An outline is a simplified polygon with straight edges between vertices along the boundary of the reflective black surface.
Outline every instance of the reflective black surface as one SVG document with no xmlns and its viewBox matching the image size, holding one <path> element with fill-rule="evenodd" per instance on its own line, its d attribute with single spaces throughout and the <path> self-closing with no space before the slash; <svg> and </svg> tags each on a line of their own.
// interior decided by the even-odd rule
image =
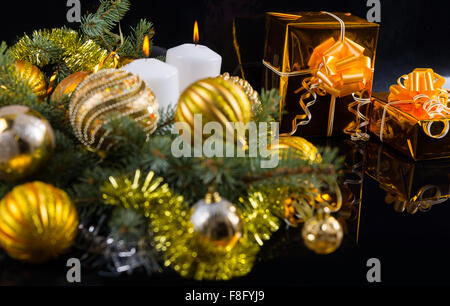
<svg viewBox="0 0 450 306">
<path fill-rule="evenodd" d="M 420 163 L 409 161 L 391 149 L 373 141 L 369 146 L 356 146 L 344 138 L 334 140 L 312 140 L 319 145 L 328 145 L 339 147 L 341 154 L 346 156 L 346 166 L 344 170 L 342 183 L 346 179 L 348 184 L 341 185 L 347 204 L 338 216 L 346 225 L 346 233 L 343 244 L 336 253 L 326 256 L 319 256 L 306 249 L 302 242 L 300 230 L 283 228 L 265 245 L 261 253 L 261 260 L 248 276 L 225 283 L 198 283 L 183 279 L 171 271 L 150 277 L 144 274 L 137 274 L 115 278 L 102 277 L 95 271 L 83 270 L 82 285 L 111 284 L 116 285 L 187 286 L 213 285 L 228 286 L 283 286 L 346 285 L 369 286 L 366 277 L 367 270 L 366 263 L 371 257 L 381 260 L 382 281 L 381 285 L 449 285 L 450 265 L 446 263 L 450 257 L 450 249 L 448 245 L 450 236 L 450 201 L 445 201 L 444 193 L 450 195 L 450 161 L 443 161 Z M 401 163 L 417 168 L 414 177 L 404 177 L 392 172 L 394 179 L 399 179 L 413 180 L 414 190 L 420 190 L 421 184 L 429 185 L 422 178 L 439 177 L 438 183 L 444 200 L 439 201 L 427 211 L 401 210 L 398 205 L 386 203 L 386 186 L 381 184 L 372 177 L 364 174 L 362 188 L 358 181 L 362 169 L 373 162 L 367 157 L 374 156 L 380 159 L 378 155 L 368 154 L 366 150 L 374 150 L 378 152 L 389 152 L 394 158 L 387 160 L 392 163 Z M 39 266 L 28 265 L 12 261 L 5 256 L 0 262 L 0 285 L 67 285 L 65 259 L 47 265 Z M 397 196 L 404 197 L 405 193 L 400 192 Z M 401 180 L 397 189 L 403 188 Z M 362 197 L 359 204 L 359 193 L 360 189 Z"/>
</svg>

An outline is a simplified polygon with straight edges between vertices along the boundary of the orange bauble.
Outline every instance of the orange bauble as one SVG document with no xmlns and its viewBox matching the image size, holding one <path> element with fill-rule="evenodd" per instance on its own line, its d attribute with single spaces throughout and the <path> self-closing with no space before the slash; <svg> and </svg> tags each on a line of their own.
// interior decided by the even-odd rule
<svg viewBox="0 0 450 306">
<path fill-rule="evenodd" d="M 80 71 L 82 72 L 77 72 L 70 75 L 58 84 L 53 93 L 51 97 L 51 102 L 55 102 L 57 103 L 61 101 L 66 97 L 70 97 L 75 90 L 81 82 L 85 80 L 85 79 L 92 73 L 84 71 Z"/>
</svg>

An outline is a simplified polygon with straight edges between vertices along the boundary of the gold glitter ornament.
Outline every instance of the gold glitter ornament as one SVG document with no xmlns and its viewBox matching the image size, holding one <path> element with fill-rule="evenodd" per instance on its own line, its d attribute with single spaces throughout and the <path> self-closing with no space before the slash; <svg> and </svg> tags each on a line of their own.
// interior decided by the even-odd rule
<svg viewBox="0 0 450 306">
<path fill-rule="evenodd" d="M 236 76 L 232 76 L 228 73 L 225 73 L 219 76 L 225 80 L 228 80 L 232 82 L 236 85 L 243 89 L 245 93 L 249 99 L 251 104 L 252 112 L 256 112 L 260 110 L 262 106 L 261 99 L 260 101 L 259 93 L 253 89 L 253 88 L 249 82 L 243 79 Z"/>
<path fill-rule="evenodd" d="M 311 250 L 320 255 L 326 255 L 335 252 L 341 245 L 343 237 L 343 230 L 338 220 L 331 216 L 327 207 L 318 212 L 317 216 L 310 219 L 304 224 L 302 231 L 302 235 L 305 245 Z"/>
<path fill-rule="evenodd" d="M 77 87 L 76 91 L 72 94 L 69 113 L 72 126 L 78 139 L 91 150 L 95 152 L 109 149 L 114 143 L 105 143 L 105 137 L 109 135 L 104 127 L 113 120 L 121 118 L 128 117 L 139 124 L 149 136 L 157 128 L 158 114 L 158 104 L 153 93 L 139 77 L 123 70 L 109 69 L 105 69 L 89 76 Z"/>
<path fill-rule="evenodd" d="M 24 106 L 15 105 L 0 108 L 0 180 L 15 181 L 23 179 L 33 174 L 41 168 L 49 159 L 54 149 L 55 145 L 54 133 L 49 123 L 38 113 Z"/>
<path fill-rule="evenodd" d="M 24 80 L 31 88 L 33 93 L 39 98 L 37 99 L 42 99 L 46 97 L 47 93 L 47 85 L 44 74 L 39 70 L 39 68 L 28 62 L 17 60 L 14 63 L 14 65 L 16 72 L 20 79 Z"/>
<path fill-rule="evenodd" d="M 192 214 L 190 220 L 194 227 L 194 233 L 201 245 L 205 244 L 209 247 L 213 247 L 217 248 L 217 251 L 228 251 L 233 248 L 242 236 L 243 226 L 241 218 L 235 206 L 229 202 L 223 199 L 216 193 L 212 194 L 208 194 L 205 199 L 196 203 L 192 209 Z"/>
<path fill-rule="evenodd" d="M 39 263 L 58 258 L 62 254 L 71 246 L 77 234 L 78 223 L 78 215 L 75 207 L 68 196 L 65 192 L 50 185 L 39 182 L 35 182 L 19 186 L 15 188 L 9 193 L 5 197 L 0 203 L 0 245 L 11 257 L 15 259 L 33 263 Z"/>
<path fill-rule="evenodd" d="M 76 89 L 80 83 L 84 81 L 92 72 L 82 71 L 81 72 L 77 72 L 70 75 L 60 82 L 56 87 L 51 96 L 51 102 L 56 103 L 60 103 L 66 96 L 70 97 Z"/>
<path fill-rule="evenodd" d="M 193 84 L 182 93 L 179 100 L 175 114 L 175 121 L 187 123 L 189 125 L 191 133 L 191 139 L 185 139 L 193 143 L 192 139 L 195 131 L 194 126 L 195 115 L 201 115 L 202 123 L 201 129 L 196 129 L 202 131 L 204 125 L 210 122 L 217 122 L 226 129 L 226 133 L 234 134 L 234 129 L 226 123 L 239 122 L 246 124 L 250 122 L 251 118 L 251 105 L 249 99 L 243 90 L 231 81 L 224 80 L 223 78 L 218 77 L 201 80 Z M 245 139 L 240 139 L 241 144 L 245 144 Z M 199 135 L 201 138 L 205 135 Z"/>
<path fill-rule="evenodd" d="M 305 139 L 300 137 L 292 136 L 286 136 L 284 137 L 279 137 L 278 143 L 271 145 L 269 149 L 279 153 L 280 157 L 283 158 L 287 156 L 289 149 L 294 150 L 295 154 L 297 154 L 303 159 L 311 162 L 315 162 L 319 163 L 323 160 L 321 156 L 318 152 L 318 149 L 311 143 Z"/>
</svg>

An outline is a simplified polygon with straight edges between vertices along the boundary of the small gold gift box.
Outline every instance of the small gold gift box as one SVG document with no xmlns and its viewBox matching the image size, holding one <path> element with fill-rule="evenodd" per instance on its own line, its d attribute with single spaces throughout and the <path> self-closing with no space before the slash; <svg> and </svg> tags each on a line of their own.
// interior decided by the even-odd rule
<svg viewBox="0 0 450 306">
<path fill-rule="evenodd" d="M 450 162 L 444 161 L 436 161 L 414 162 L 404 157 L 385 145 L 374 143 L 369 143 L 367 150 L 367 159 L 366 174 L 378 182 L 381 189 L 386 190 L 386 202 L 393 205 L 395 210 L 399 212 L 406 211 L 411 214 L 415 214 L 419 211 L 428 211 L 435 205 L 445 203 L 450 197 Z"/>
<path fill-rule="evenodd" d="M 282 97 L 280 105 L 280 130 L 282 134 L 302 136 L 337 136 L 351 133 L 356 137 L 363 136 L 367 123 L 364 112 L 361 106 L 370 104 L 370 96 L 372 85 L 373 72 L 379 29 L 379 25 L 346 13 L 310 12 L 290 13 L 266 13 L 266 29 L 265 50 L 263 63 L 266 68 L 263 77 L 263 86 L 267 89 L 278 88 Z"/>
</svg>

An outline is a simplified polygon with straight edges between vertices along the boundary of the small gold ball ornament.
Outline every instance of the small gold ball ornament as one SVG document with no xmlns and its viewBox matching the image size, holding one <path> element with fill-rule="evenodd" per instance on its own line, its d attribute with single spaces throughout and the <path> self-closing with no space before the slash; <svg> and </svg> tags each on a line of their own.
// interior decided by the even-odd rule
<svg viewBox="0 0 450 306">
<path fill-rule="evenodd" d="M 255 91 L 249 82 L 241 78 L 236 76 L 232 76 L 228 73 L 225 73 L 219 76 L 225 80 L 228 80 L 232 82 L 236 85 L 243 89 L 245 93 L 249 99 L 251 104 L 252 112 L 256 112 L 260 110 L 262 106 L 261 100 L 257 91 Z"/>
<path fill-rule="evenodd" d="M 77 211 L 67 194 L 63 191 L 45 183 L 35 182 L 19 186 L 13 189 L 0 203 L 0 245 L 11 257 L 15 259 L 33 263 L 40 263 L 56 258 L 67 250 L 72 244 L 77 234 L 78 223 L 78 216 Z"/>
<path fill-rule="evenodd" d="M 14 63 L 14 64 L 18 77 L 28 83 L 31 88 L 33 93 L 40 99 L 46 98 L 47 94 L 47 85 L 44 74 L 40 71 L 38 67 L 28 62 L 17 60 Z"/>
<path fill-rule="evenodd" d="M 69 113 L 72 126 L 78 139 L 91 150 L 95 152 L 109 149 L 114 143 L 105 143 L 105 138 L 108 134 L 104 127 L 114 119 L 129 117 L 140 125 L 148 135 L 154 132 L 157 127 L 158 116 L 158 103 L 151 89 L 137 76 L 123 70 L 109 69 L 104 69 L 88 77 L 80 84 L 72 95 L 70 103 L 70 109 Z"/>
<path fill-rule="evenodd" d="M 72 74 L 67 77 L 59 83 L 53 92 L 51 98 L 51 102 L 56 103 L 61 102 L 66 96 L 70 97 L 76 89 L 80 83 L 84 81 L 91 73 L 86 71 L 81 71 Z"/>
<path fill-rule="evenodd" d="M 0 180 L 11 181 L 15 181 L 23 179 L 33 174 L 38 170 L 48 161 L 55 147 L 55 142 L 53 130 L 47 120 L 38 113 L 24 106 L 15 105 L 0 108 Z"/>
<path fill-rule="evenodd" d="M 242 220 L 236 207 L 231 203 L 223 199 L 216 193 L 214 194 L 208 194 L 204 200 L 198 202 L 192 209 L 192 214 L 190 220 L 194 227 L 194 231 L 201 244 L 209 249 L 216 251 L 228 251 L 233 248 L 242 236 L 243 232 L 243 225 Z"/>
<path fill-rule="evenodd" d="M 321 255 L 326 255 L 335 252 L 341 245 L 343 237 L 343 230 L 338 220 L 331 216 L 327 207 L 322 210 L 316 216 L 308 220 L 304 225 L 302 231 L 302 235 L 305 245 L 311 250 Z"/>
<path fill-rule="evenodd" d="M 251 105 L 249 99 L 243 90 L 232 82 L 219 77 L 205 79 L 194 83 L 183 92 L 179 100 L 175 114 L 175 121 L 189 124 L 191 135 L 191 144 L 195 130 L 195 115 L 201 115 L 201 127 L 200 131 L 203 131 L 203 127 L 210 122 L 218 122 L 222 127 L 226 128 L 226 132 L 232 132 L 234 136 L 234 130 L 226 123 L 234 123 L 239 122 L 246 124 L 250 122 L 251 118 Z M 199 136 L 204 137 L 204 135 Z"/>
</svg>

